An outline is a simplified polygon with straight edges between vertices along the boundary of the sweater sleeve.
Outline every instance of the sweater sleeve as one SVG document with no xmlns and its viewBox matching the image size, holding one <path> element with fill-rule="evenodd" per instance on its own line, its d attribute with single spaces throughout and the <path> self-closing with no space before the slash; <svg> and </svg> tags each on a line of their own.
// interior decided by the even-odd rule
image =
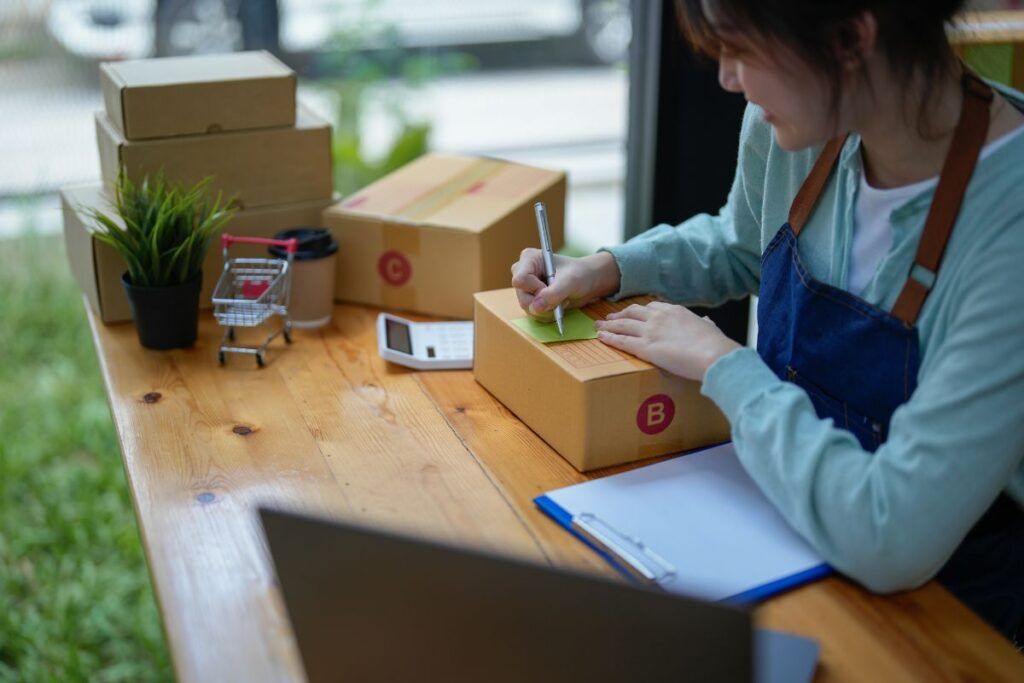
<svg viewBox="0 0 1024 683">
<path fill-rule="evenodd" d="M 702 391 L 717 403 L 730 420 L 737 453 L 748 472 L 786 518 L 833 566 L 875 591 L 886 592 L 916 587 L 935 575 L 994 499 L 1009 486 L 1024 457 L 1024 354 L 1020 353 L 1020 341 L 1024 336 L 1024 310 L 1019 301 L 1019 282 L 1014 282 L 1023 254 L 1020 250 L 992 248 L 976 268 L 965 270 L 957 289 L 962 293 L 951 312 L 947 334 L 931 346 L 912 398 L 893 413 L 888 440 L 873 454 L 863 451 L 853 435 L 818 417 L 806 393 L 795 385 L 779 380 L 752 349 L 740 349 L 720 359 L 707 371 Z"/>
<path fill-rule="evenodd" d="M 677 226 L 659 225 L 618 246 L 602 249 L 613 254 L 621 274 L 621 287 L 614 299 L 637 294 L 655 294 L 672 301 L 693 305 L 714 305 L 756 292 L 759 286 L 761 243 L 761 210 L 766 174 L 767 157 L 771 142 L 771 128 L 763 123 L 759 108 L 748 104 L 741 129 L 738 160 L 733 183 L 726 203 L 717 215 L 701 214 L 692 217 Z"/>
</svg>

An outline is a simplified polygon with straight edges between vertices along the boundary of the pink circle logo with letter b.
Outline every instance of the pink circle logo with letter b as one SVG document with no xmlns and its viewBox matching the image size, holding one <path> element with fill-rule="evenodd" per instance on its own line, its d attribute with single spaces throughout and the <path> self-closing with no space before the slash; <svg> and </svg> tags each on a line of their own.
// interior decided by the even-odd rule
<svg viewBox="0 0 1024 683">
<path fill-rule="evenodd" d="M 638 427 L 643 434 L 653 435 L 664 431 L 671 423 L 675 414 L 675 407 L 674 402 L 670 396 L 663 394 L 657 394 L 646 399 L 641 405 L 637 413 L 636 421 Z"/>
<path fill-rule="evenodd" d="M 394 286 L 401 286 L 407 283 L 411 277 L 412 273 L 412 267 L 406 256 L 399 251 L 389 250 L 381 255 L 378 261 L 378 272 L 382 279 L 387 283 Z"/>
</svg>

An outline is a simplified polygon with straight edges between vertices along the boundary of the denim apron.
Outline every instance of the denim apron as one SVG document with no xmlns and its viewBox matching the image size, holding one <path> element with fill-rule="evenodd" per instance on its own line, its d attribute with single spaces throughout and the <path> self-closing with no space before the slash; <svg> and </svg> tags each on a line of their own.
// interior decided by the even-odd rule
<svg viewBox="0 0 1024 683">
<path fill-rule="evenodd" d="M 805 389 L 820 419 L 831 418 L 835 426 L 850 431 L 865 450 L 872 453 L 886 440 L 892 413 L 912 396 L 917 384 L 920 350 L 916 320 L 936 276 L 964 194 L 987 134 L 992 90 L 981 81 L 970 76 L 965 77 L 963 107 L 924 228 L 913 267 L 892 311 L 885 311 L 844 290 L 815 280 L 802 263 L 796 241 L 829 178 L 846 138 L 840 137 L 828 142 L 792 203 L 788 222 L 779 230 L 762 256 L 758 312 L 758 354 L 778 376 Z M 1024 512 L 1003 493 L 966 537 L 937 578 L 958 597 L 1010 639 L 1024 620 Z"/>
</svg>

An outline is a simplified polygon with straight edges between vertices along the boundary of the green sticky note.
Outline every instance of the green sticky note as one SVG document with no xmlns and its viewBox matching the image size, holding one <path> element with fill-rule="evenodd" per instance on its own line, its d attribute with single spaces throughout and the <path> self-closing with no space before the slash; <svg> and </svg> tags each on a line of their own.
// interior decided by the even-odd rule
<svg viewBox="0 0 1024 683">
<path fill-rule="evenodd" d="M 545 344 L 549 343 L 566 341 L 594 339 L 598 336 L 593 320 L 579 309 L 573 309 L 565 314 L 563 319 L 564 327 L 564 336 L 560 336 L 555 322 L 547 323 L 538 321 L 530 317 L 525 317 L 511 320 L 514 324 L 529 334 L 538 341 Z"/>
</svg>

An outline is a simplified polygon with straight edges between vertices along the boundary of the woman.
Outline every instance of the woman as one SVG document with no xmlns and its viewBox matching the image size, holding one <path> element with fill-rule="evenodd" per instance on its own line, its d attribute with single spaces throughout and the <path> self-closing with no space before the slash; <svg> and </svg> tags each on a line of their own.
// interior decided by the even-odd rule
<svg viewBox="0 0 1024 683">
<path fill-rule="evenodd" d="M 913 588 L 936 576 L 979 614 L 1012 639 L 1024 618 L 1024 306 L 1019 273 L 1024 266 L 1024 95 L 972 78 L 952 54 L 944 29 L 963 3 L 844 0 L 822 3 L 775 0 L 685 0 L 678 3 L 685 32 L 696 46 L 718 58 L 721 87 L 747 97 L 736 176 L 727 203 L 717 216 L 697 215 L 676 227 L 658 226 L 627 243 L 581 259 L 557 258 L 557 280 L 545 287 L 539 252 L 527 249 L 512 271 L 520 302 L 531 314 L 545 318 L 560 301 L 575 307 L 598 297 L 654 293 L 683 304 L 711 304 L 758 293 L 758 349 L 742 349 L 710 323 L 676 304 L 635 305 L 598 323 L 599 339 L 683 377 L 698 380 L 729 420 L 737 453 L 745 468 L 790 523 L 836 568 L 878 593 Z"/>
</svg>

